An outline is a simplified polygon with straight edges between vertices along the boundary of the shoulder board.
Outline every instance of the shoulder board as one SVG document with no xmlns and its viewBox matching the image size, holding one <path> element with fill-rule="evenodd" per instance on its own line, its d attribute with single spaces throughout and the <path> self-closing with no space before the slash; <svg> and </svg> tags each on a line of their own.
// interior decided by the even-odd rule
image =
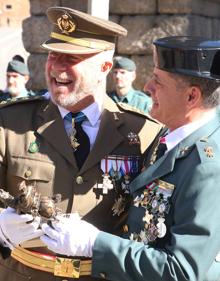
<svg viewBox="0 0 220 281">
<path fill-rule="evenodd" d="M 0 108 L 1 108 L 15 104 L 21 103 L 29 101 L 40 100 L 44 100 L 46 99 L 42 96 L 37 95 L 35 96 L 28 96 L 24 97 L 16 98 L 9 99 L 5 101 L 1 101 L 0 104 Z"/>
<path fill-rule="evenodd" d="M 149 115 L 144 112 L 134 107 L 133 107 L 130 105 L 122 102 L 118 102 L 117 104 L 119 108 L 125 111 L 129 111 L 137 113 L 144 116 L 148 116 Z"/>
<path fill-rule="evenodd" d="M 134 113 L 138 115 L 144 117 L 142 118 L 148 119 L 156 123 L 160 124 L 160 122 L 153 118 L 148 114 L 134 107 L 132 107 L 132 106 L 122 102 L 117 102 L 119 103 L 116 103 L 120 110 L 121 110 Z"/>
</svg>

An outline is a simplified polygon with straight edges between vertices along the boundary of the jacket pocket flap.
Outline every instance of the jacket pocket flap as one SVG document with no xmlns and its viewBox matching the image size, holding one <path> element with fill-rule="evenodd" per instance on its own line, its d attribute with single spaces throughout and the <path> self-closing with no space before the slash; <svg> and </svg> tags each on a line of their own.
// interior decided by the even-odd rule
<svg viewBox="0 0 220 281">
<path fill-rule="evenodd" d="M 51 161 L 51 163 L 42 161 L 42 160 L 26 158 L 16 157 L 12 157 L 8 166 L 8 173 L 17 176 L 26 180 L 38 180 L 48 182 L 53 178 L 55 167 Z"/>
</svg>

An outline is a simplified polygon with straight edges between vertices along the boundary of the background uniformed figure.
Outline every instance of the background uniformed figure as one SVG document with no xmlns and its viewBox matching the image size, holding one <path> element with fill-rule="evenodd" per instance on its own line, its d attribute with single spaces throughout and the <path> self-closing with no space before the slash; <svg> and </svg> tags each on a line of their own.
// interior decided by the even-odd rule
<svg viewBox="0 0 220 281">
<path fill-rule="evenodd" d="M 26 83 L 28 82 L 29 78 L 29 71 L 27 66 L 25 63 L 23 58 L 19 55 L 15 55 L 12 59 L 8 64 L 6 72 L 6 89 L 3 91 L 1 91 L 0 99 L 0 103 L 2 101 L 6 101 L 12 98 L 20 98 L 34 95 L 34 93 L 33 92 L 26 89 Z"/>
<path fill-rule="evenodd" d="M 160 143 L 166 144 L 167 148 L 165 154 L 138 176 L 134 180 L 130 185 L 130 191 L 133 196 L 133 201 L 131 205 L 125 230 L 124 239 L 102 231 L 84 221 L 73 218 L 68 219 L 62 223 L 53 223 L 54 229 L 44 223 L 43 228 L 46 235 L 41 238 L 49 247 L 62 254 L 67 253 L 71 255 L 85 255 L 92 256 L 92 273 L 94 277 L 98 276 L 115 281 L 119 280 L 176 281 L 220 281 L 220 209 L 219 205 L 220 191 L 219 185 L 220 179 L 220 120 L 215 108 L 219 103 L 219 94 L 216 90 L 219 85 L 220 77 L 220 42 L 196 37 L 169 37 L 155 40 L 154 61 L 155 65 L 152 77 L 145 87 L 150 93 L 153 100 L 151 115 L 163 123 L 168 127 L 167 134 L 160 138 Z M 74 226 L 64 231 L 66 224 Z M 83 235 L 86 231 L 90 235 Z"/>
<path fill-rule="evenodd" d="M 126 203 L 129 198 L 127 187 L 127 183 L 138 174 L 142 166 L 140 156 L 152 143 L 162 127 L 157 122 L 135 111 L 130 106 L 119 107 L 105 93 L 106 76 L 111 69 L 116 37 L 126 35 L 126 30 L 122 27 L 109 21 L 103 20 L 72 9 L 60 7 L 53 7 L 48 10 L 47 14 L 54 27 L 49 39 L 42 46 L 49 51 L 48 59 L 46 65 L 46 76 L 49 92 L 42 97 L 35 97 L 25 101 L 14 101 L 6 106 L 2 106 L 0 113 L 0 186 L 14 196 L 19 195 L 19 187 L 32 186 L 43 196 L 51 196 L 55 194 L 61 194 L 62 198 L 57 207 L 61 209 L 63 213 L 76 213 L 85 220 L 93 224 L 104 231 L 120 235 L 126 216 Z M 1 268 L 0 280 L 14 280 L 19 281 L 29 279 L 33 281 L 45 280 L 72 280 L 75 274 L 79 273 L 79 280 L 97 280 L 91 277 L 91 260 L 87 259 L 79 262 L 73 259 L 65 260 L 55 257 L 56 253 L 51 251 L 38 240 L 26 241 L 31 238 L 35 238 L 42 234 L 39 228 L 39 218 L 33 219 L 30 214 L 24 214 L 18 215 L 13 208 L 6 208 L 0 215 L 0 240 L 2 256 L 0 260 Z M 12 251 L 8 258 L 8 246 Z M 23 244 L 20 249 L 17 244 Z M 42 254 L 48 253 L 49 257 Z"/>
<path fill-rule="evenodd" d="M 148 113 L 151 108 L 152 102 L 151 98 L 145 93 L 141 91 L 134 89 L 132 85 L 136 77 L 136 65 L 134 61 L 128 58 L 119 56 L 114 58 L 114 61 L 112 71 L 112 75 L 114 87 L 114 91 L 107 94 L 117 103 L 122 102 L 128 104 L 131 106 L 136 108 L 142 112 Z"/>
</svg>

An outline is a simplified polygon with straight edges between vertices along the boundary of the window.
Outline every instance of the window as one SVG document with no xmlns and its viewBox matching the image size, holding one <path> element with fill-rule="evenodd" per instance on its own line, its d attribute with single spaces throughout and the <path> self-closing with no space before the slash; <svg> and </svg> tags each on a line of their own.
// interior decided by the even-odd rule
<svg viewBox="0 0 220 281">
<path fill-rule="evenodd" d="M 8 4 L 5 6 L 6 10 L 8 10 L 12 9 L 12 5 Z"/>
</svg>

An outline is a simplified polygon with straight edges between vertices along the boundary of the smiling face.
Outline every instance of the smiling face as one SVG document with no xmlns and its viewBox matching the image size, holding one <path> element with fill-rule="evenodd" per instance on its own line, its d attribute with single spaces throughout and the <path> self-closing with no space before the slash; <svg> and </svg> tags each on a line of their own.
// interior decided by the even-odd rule
<svg viewBox="0 0 220 281">
<path fill-rule="evenodd" d="M 103 66 L 104 63 L 100 54 L 74 55 L 53 52 L 49 52 L 48 59 L 46 65 L 46 77 L 49 90 L 51 94 L 51 97 L 55 104 L 59 105 L 72 111 L 72 112 L 81 110 L 93 102 L 97 97 L 95 96 L 97 92 L 104 73 Z"/>
<path fill-rule="evenodd" d="M 145 85 L 144 90 L 149 92 L 151 96 L 153 103 L 152 108 L 150 114 L 151 116 L 167 126 L 171 131 L 187 123 L 188 104 L 189 92 L 190 87 L 189 87 L 180 79 L 176 79 L 176 76 L 168 72 L 159 69 L 155 66 L 152 77 Z"/>
</svg>

